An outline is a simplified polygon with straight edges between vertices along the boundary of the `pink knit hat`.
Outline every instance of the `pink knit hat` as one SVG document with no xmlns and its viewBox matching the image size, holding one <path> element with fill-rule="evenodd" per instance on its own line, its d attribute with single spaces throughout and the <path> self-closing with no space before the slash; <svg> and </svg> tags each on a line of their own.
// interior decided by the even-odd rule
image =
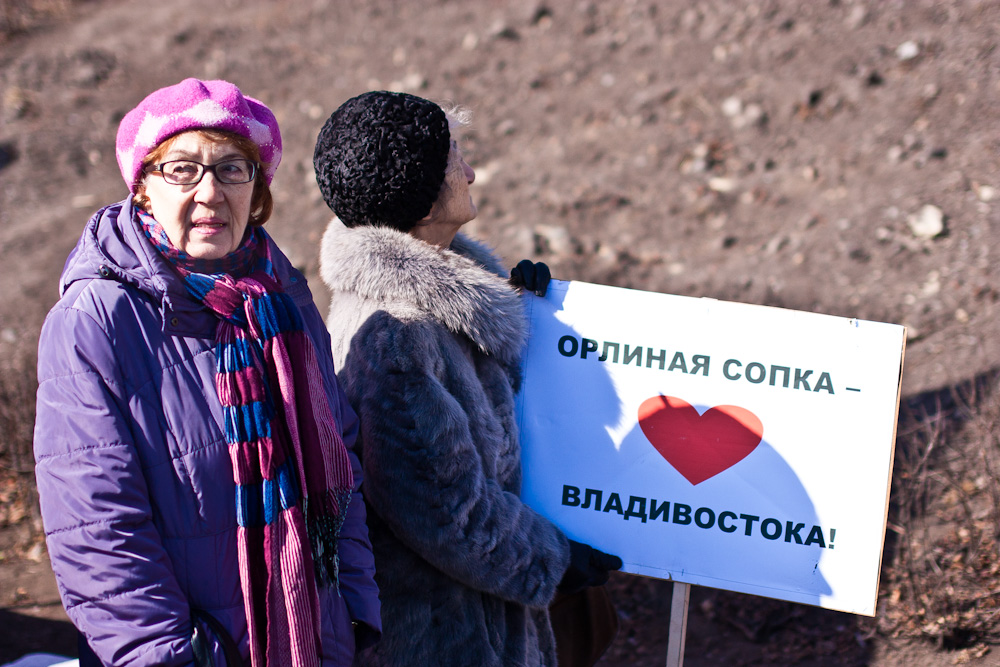
<svg viewBox="0 0 1000 667">
<path fill-rule="evenodd" d="M 221 80 L 203 81 L 189 77 L 178 84 L 160 89 L 152 93 L 122 119 L 117 133 L 116 154 L 121 173 L 133 194 L 140 179 L 143 160 L 149 152 L 164 140 L 176 134 L 192 129 L 215 129 L 231 131 L 256 143 L 260 150 L 261 160 L 268 165 L 264 174 L 269 184 L 280 161 L 282 148 L 280 133 L 275 116 L 267 106 L 257 100 L 243 95 L 234 84 Z"/>
</svg>

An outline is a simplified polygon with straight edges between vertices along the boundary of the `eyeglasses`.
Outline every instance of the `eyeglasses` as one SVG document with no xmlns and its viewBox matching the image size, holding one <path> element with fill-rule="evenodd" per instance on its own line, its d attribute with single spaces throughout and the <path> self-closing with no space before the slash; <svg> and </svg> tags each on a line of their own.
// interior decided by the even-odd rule
<svg viewBox="0 0 1000 667">
<path fill-rule="evenodd" d="M 240 184 L 249 182 L 254 179 L 258 165 L 250 160 L 242 158 L 235 158 L 208 165 L 190 160 L 174 160 L 161 163 L 152 167 L 151 172 L 159 172 L 167 183 L 181 185 L 195 185 L 201 181 L 206 172 L 212 172 L 218 182 L 225 184 Z"/>
</svg>

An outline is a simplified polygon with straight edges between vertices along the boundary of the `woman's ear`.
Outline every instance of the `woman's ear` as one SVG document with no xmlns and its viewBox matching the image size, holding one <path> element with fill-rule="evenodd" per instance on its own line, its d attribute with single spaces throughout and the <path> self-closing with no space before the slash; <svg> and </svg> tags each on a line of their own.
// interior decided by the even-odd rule
<svg viewBox="0 0 1000 667">
<path fill-rule="evenodd" d="M 433 223 L 437 216 L 438 206 L 439 197 L 438 201 L 435 201 L 430 210 L 428 214 L 422 219 L 415 224 L 421 226 L 427 225 Z"/>
</svg>

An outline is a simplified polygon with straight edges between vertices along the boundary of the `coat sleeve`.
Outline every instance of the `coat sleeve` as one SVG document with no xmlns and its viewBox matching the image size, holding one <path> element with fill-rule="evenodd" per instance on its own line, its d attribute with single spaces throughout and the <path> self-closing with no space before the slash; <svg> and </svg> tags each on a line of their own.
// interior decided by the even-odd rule
<svg viewBox="0 0 1000 667">
<path fill-rule="evenodd" d="M 127 665 L 193 665 L 190 639 L 192 630 L 188 605 L 154 525 L 148 492 L 131 435 L 127 394 L 108 335 L 91 316 L 78 310 L 58 307 L 48 316 L 40 337 L 37 406 L 34 440 L 38 489 L 48 548 L 62 600 L 68 615 L 104 664 Z"/>
<path fill-rule="evenodd" d="M 529 606 L 547 606 L 569 563 L 568 540 L 553 524 L 524 504 L 516 494 L 503 489 L 491 475 L 483 473 L 493 466 L 482 460 L 479 446 L 473 441 L 468 417 L 460 402 L 442 382 L 448 364 L 468 364 L 468 359 L 446 359 L 441 352 L 445 345 L 437 336 L 448 333 L 429 323 L 404 324 L 389 317 L 374 317 L 354 338 L 354 345 L 346 363 L 352 396 L 358 395 L 364 448 L 365 494 L 370 506 L 402 542 L 438 569 L 471 588 Z M 474 406 L 488 411 L 492 406 Z"/>
</svg>

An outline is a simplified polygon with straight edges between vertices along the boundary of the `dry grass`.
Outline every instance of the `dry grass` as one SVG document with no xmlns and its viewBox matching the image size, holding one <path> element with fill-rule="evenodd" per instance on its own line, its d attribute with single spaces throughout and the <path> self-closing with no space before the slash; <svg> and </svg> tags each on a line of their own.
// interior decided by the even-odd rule
<svg viewBox="0 0 1000 667">
<path fill-rule="evenodd" d="M 35 412 L 35 395 L 37 384 L 35 372 L 35 357 L 33 353 L 23 352 L 6 361 L 0 362 L 0 529 L 29 520 L 29 536 L 37 532 L 39 513 L 33 471 L 32 437 Z"/>
<path fill-rule="evenodd" d="M 910 406 L 902 412 L 897 443 L 896 476 L 893 485 L 893 550 L 884 572 L 882 607 L 879 616 L 879 630 L 887 634 L 929 638 L 945 649 L 1000 642 L 1000 474 L 1000 436 L 995 429 L 1000 419 L 1000 379 L 992 374 Z"/>
</svg>

